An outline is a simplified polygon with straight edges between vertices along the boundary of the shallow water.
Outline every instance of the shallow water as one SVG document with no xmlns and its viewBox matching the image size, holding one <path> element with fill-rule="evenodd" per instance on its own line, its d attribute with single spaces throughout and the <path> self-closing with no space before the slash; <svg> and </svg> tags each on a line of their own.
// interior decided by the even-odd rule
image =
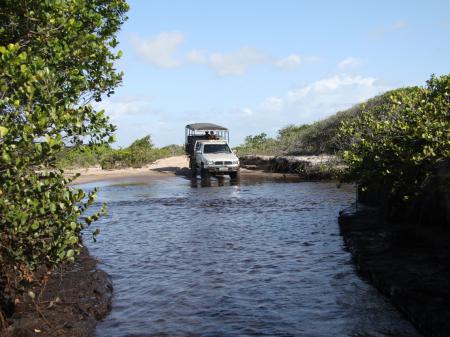
<svg viewBox="0 0 450 337">
<path fill-rule="evenodd" d="M 414 328 L 369 285 L 358 277 L 351 262 L 350 254 L 344 250 L 337 222 L 338 211 L 354 201 L 354 189 L 348 186 L 339 189 L 332 183 L 306 182 L 244 181 L 232 187 L 228 180 L 212 182 L 211 186 L 192 185 L 190 181 L 179 177 L 167 179 L 135 182 L 124 180 L 82 185 L 87 189 L 100 184 L 99 200 L 108 202 L 109 215 L 96 224 L 102 231 L 96 243 L 86 240 L 92 254 L 103 261 L 101 267 L 112 276 L 114 287 L 114 300 L 111 314 L 97 326 L 95 336 L 349 336 L 419 336 Z"/>
</svg>

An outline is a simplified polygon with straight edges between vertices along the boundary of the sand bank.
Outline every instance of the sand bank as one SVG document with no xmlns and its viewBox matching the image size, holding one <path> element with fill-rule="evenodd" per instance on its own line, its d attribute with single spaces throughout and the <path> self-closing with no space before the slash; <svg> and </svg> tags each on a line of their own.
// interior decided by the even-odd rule
<svg viewBox="0 0 450 337">
<path fill-rule="evenodd" d="M 70 170 L 66 170 L 67 175 L 72 175 L 76 173 L 81 174 L 74 183 L 79 184 L 98 181 L 119 179 L 126 178 L 154 178 L 160 179 L 170 177 L 174 175 L 190 176 L 188 156 L 175 156 L 173 157 L 165 158 L 158 160 L 153 163 L 140 168 L 131 168 L 108 170 L 103 170 L 99 167 L 94 167 Z M 241 177 L 252 179 L 250 178 L 266 177 L 278 179 L 281 178 L 298 178 L 298 174 L 290 173 L 268 172 L 258 168 L 251 169 L 241 168 Z"/>
</svg>

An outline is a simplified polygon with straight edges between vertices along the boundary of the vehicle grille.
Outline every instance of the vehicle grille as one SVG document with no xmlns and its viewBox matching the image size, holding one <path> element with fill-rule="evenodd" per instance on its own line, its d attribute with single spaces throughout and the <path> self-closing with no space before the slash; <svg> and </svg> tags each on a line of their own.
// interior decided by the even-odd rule
<svg viewBox="0 0 450 337">
<path fill-rule="evenodd" d="M 215 165 L 232 165 L 232 161 L 215 161 Z"/>
</svg>

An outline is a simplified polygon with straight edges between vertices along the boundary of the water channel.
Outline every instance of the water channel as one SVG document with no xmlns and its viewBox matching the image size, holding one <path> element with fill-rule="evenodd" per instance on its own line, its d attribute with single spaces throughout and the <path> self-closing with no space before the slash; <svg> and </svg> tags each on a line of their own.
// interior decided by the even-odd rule
<svg viewBox="0 0 450 337">
<path fill-rule="evenodd" d="M 102 231 L 95 244 L 86 236 L 86 241 L 91 253 L 102 261 L 101 268 L 111 275 L 114 286 L 114 298 L 111 314 L 97 325 L 95 337 L 150 336 L 295 336 L 316 337 L 343 336 L 366 337 L 391 336 L 419 336 L 415 329 L 371 286 L 357 276 L 349 254 L 344 249 L 337 221 L 338 211 L 355 200 L 352 186 L 336 187 L 336 183 L 278 181 L 265 179 L 242 179 L 237 185 L 228 181 L 214 181 L 208 186 L 175 176 L 161 179 L 125 179 L 81 185 L 87 189 L 100 185 L 99 201 L 108 203 L 109 214 L 96 224 Z"/>
</svg>

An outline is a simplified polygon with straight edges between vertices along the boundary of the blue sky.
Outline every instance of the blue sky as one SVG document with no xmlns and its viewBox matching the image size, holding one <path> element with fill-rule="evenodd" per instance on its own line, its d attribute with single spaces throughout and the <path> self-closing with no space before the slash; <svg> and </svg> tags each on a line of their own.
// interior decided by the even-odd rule
<svg viewBox="0 0 450 337">
<path fill-rule="evenodd" d="M 162 146 L 172 143 L 183 144 L 184 125 L 193 122 L 212 122 L 229 127 L 233 146 L 240 144 L 247 135 L 264 132 L 276 137 L 277 130 L 289 124 L 300 124 L 314 122 L 392 88 L 410 85 L 423 85 L 432 73 L 439 75 L 450 73 L 450 1 L 329 1 L 247 0 L 233 1 L 165 0 L 156 1 L 134 0 L 129 2 L 131 9 L 119 37 L 123 57 L 116 66 L 124 72 L 124 81 L 114 96 L 103 100 L 98 107 L 104 109 L 118 127 L 116 146 L 127 146 L 136 138 L 151 134 L 154 144 Z"/>
</svg>

